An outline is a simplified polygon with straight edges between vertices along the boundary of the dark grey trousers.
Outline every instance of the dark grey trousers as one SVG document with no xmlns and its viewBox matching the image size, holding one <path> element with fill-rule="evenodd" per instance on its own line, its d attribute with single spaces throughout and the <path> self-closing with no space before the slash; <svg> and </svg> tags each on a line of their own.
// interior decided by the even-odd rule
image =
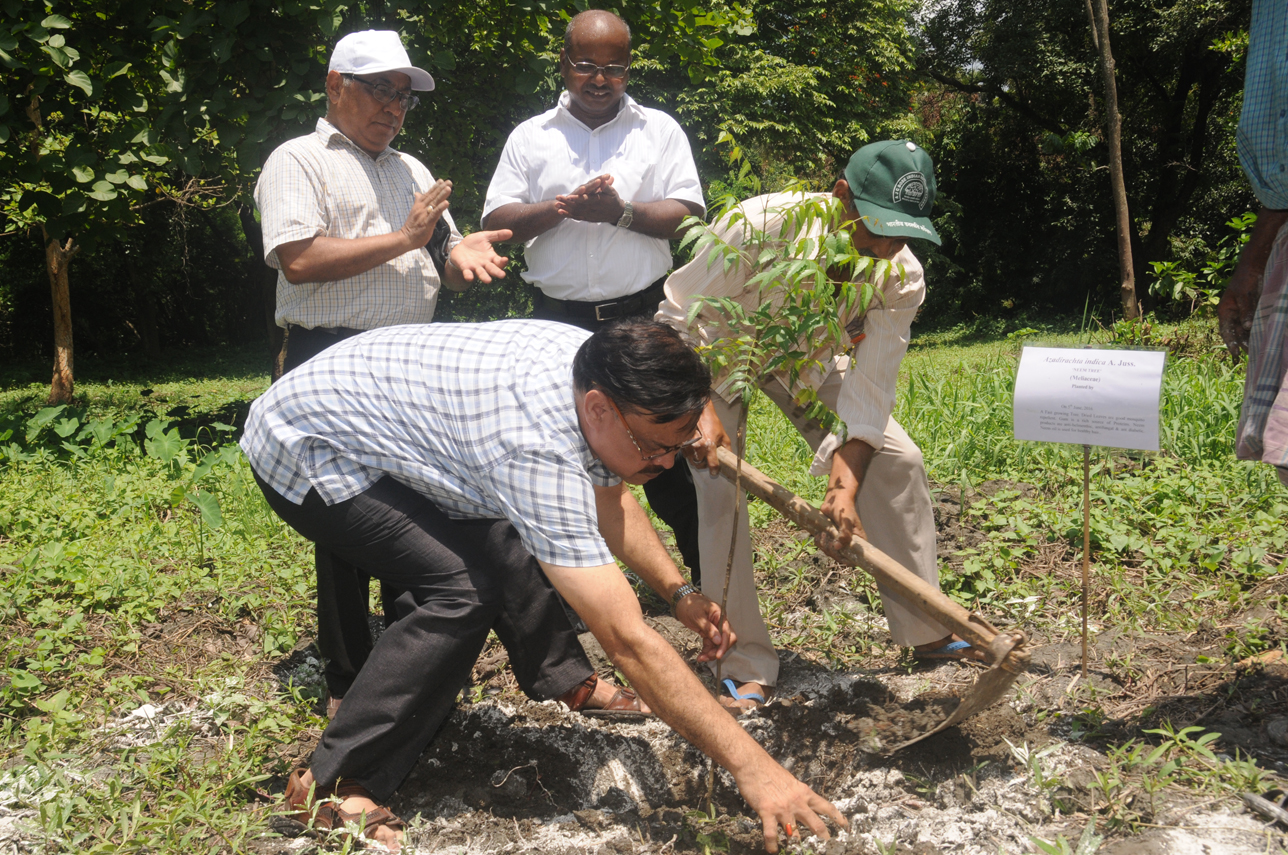
<svg viewBox="0 0 1288 855">
<path fill-rule="evenodd" d="M 325 662 L 324 675 L 330 695 L 338 699 L 345 696 L 372 649 L 371 632 L 369 625 L 369 576 L 322 546 L 315 546 L 315 564 L 318 628 L 316 644 Z M 333 345 L 363 331 L 354 329 L 323 330 L 290 325 L 282 371 L 285 375 Z M 394 603 L 400 591 L 387 585 L 381 585 L 381 596 L 387 628 L 394 618 Z"/>
<path fill-rule="evenodd" d="M 396 600 L 397 618 L 374 646 L 338 713 L 323 734 L 310 767 L 322 787 L 341 777 L 362 783 L 378 801 L 388 798 L 405 777 L 452 710 L 491 629 L 507 648 L 518 684 L 532 697 L 551 698 L 564 694 L 593 673 L 560 600 L 535 560 L 522 545 L 514 528 L 507 520 L 452 520 L 430 500 L 387 476 L 357 497 L 329 506 L 311 489 L 301 506 L 290 502 L 257 478 L 269 504 L 293 529 L 371 576 L 405 592 Z"/>
</svg>

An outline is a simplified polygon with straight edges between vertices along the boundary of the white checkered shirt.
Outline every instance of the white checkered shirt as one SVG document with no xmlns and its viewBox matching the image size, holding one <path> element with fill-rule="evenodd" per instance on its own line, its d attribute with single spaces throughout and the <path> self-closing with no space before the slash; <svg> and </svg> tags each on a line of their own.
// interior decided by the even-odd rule
<svg viewBox="0 0 1288 855">
<path fill-rule="evenodd" d="M 550 201 L 605 173 L 613 175 L 613 187 L 624 201 L 653 202 L 668 199 L 704 204 L 696 167 L 685 132 L 672 117 L 660 111 L 642 107 L 625 94 L 616 117 L 593 131 L 569 112 L 570 99 L 565 90 L 555 108 L 519 124 L 508 139 L 487 192 L 483 216 L 506 204 Z M 613 224 L 566 220 L 526 243 L 524 278 L 554 299 L 584 301 L 609 300 L 638 293 L 667 272 L 672 264 L 669 241 L 618 228 Z"/>
<path fill-rule="evenodd" d="M 266 264 L 281 271 L 275 248 L 285 243 L 321 236 L 350 239 L 390 233 L 403 227 L 413 202 L 413 192 L 426 192 L 435 180 L 427 168 L 413 157 L 389 148 L 373 159 L 323 117 L 313 133 L 287 141 L 271 153 L 256 184 L 255 199 L 260 212 Z M 279 326 L 293 324 L 305 327 L 371 329 L 400 324 L 431 322 L 442 283 L 427 250 L 421 248 L 402 255 L 357 276 L 332 282 L 290 283 L 280 271 L 278 275 L 276 321 Z M 445 214 L 453 232 L 452 245 L 461 239 L 449 214 Z"/>
<path fill-rule="evenodd" d="M 278 381 L 252 405 L 241 445 L 256 473 L 290 502 L 301 503 L 311 486 L 328 505 L 356 496 L 387 475 L 427 497 L 451 518 L 509 519 L 515 526 L 526 548 L 539 560 L 560 566 L 585 567 L 612 563 L 612 555 L 599 532 L 593 486 L 610 486 L 619 482 L 592 454 L 578 426 L 570 364 L 587 333 L 570 325 L 524 320 L 481 324 L 410 325 L 367 332 L 335 345 Z"/>
</svg>

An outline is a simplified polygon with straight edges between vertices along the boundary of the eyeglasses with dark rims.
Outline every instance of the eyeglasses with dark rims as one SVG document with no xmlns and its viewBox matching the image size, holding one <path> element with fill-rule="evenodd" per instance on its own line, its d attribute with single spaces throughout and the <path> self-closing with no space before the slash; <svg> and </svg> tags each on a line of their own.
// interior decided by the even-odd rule
<svg viewBox="0 0 1288 855">
<path fill-rule="evenodd" d="M 341 76 L 348 80 L 352 80 L 362 84 L 369 89 L 373 98 L 381 105 L 385 106 L 398 99 L 400 108 L 404 113 L 409 112 L 420 103 L 419 97 L 411 93 L 397 90 L 383 82 L 373 82 L 357 77 L 351 73 L 346 73 Z"/>
<path fill-rule="evenodd" d="M 695 425 L 696 436 L 682 443 L 651 454 L 645 452 L 627 423 L 623 413 L 611 398 L 606 398 L 621 421 L 630 440 L 639 453 L 644 462 L 651 463 L 691 447 L 705 438 L 699 427 Z"/>
</svg>

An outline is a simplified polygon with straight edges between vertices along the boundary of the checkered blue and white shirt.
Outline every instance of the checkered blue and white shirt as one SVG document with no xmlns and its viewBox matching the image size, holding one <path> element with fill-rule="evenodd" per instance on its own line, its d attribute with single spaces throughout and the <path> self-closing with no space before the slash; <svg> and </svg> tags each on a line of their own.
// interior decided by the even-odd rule
<svg viewBox="0 0 1288 855">
<path fill-rule="evenodd" d="M 414 157 L 389 148 L 373 159 L 323 117 L 312 134 L 292 139 L 276 148 L 265 163 L 254 194 L 260 213 L 266 264 L 280 270 L 276 249 L 281 244 L 317 237 L 353 239 L 394 232 L 403 226 L 414 202 L 413 192 L 426 192 L 435 181 L 429 170 Z M 420 247 L 356 276 L 334 281 L 293 284 L 278 272 L 276 321 L 280 327 L 293 324 L 309 328 L 345 327 L 365 330 L 400 324 L 429 323 L 433 318 L 442 282 L 427 250 Z M 451 246 L 462 239 L 449 214 L 444 214 L 452 231 Z"/>
<path fill-rule="evenodd" d="M 1242 167 L 1252 183 L 1254 192 L 1262 205 L 1272 209 L 1288 209 L 1288 7 L 1280 0 L 1257 0 L 1253 3 L 1245 77 L 1244 100 L 1237 135 L 1237 148 Z"/>
<path fill-rule="evenodd" d="M 619 482 L 593 455 L 578 426 L 571 371 L 572 358 L 588 333 L 567 325 L 525 319 L 482 324 L 407 325 L 368 332 L 335 345 L 278 381 L 252 405 L 241 445 L 257 475 L 287 499 L 300 504 L 312 486 L 328 506 L 358 495 L 386 475 L 426 496 L 451 518 L 507 518 L 515 525 L 526 548 L 541 561 L 567 567 L 599 566 L 614 560 L 598 529 L 593 486 L 610 486 Z"/>
</svg>

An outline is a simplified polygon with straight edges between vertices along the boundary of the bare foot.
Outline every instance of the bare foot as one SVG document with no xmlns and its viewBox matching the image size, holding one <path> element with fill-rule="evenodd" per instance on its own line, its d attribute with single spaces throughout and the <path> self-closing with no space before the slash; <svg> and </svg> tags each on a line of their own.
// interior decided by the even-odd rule
<svg viewBox="0 0 1288 855">
<path fill-rule="evenodd" d="M 339 809 L 350 815 L 372 814 L 379 806 L 370 798 L 354 796 L 344 799 L 339 806 Z M 404 833 L 399 830 L 394 830 L 384 825 L 380 825 L 375 828 L 374 835 L 375 842 L 380 843 L 392 852 L 400 851 Z M 366 825 L 364 821 L 360 819 L 358 825 Z"/>
</svg>

